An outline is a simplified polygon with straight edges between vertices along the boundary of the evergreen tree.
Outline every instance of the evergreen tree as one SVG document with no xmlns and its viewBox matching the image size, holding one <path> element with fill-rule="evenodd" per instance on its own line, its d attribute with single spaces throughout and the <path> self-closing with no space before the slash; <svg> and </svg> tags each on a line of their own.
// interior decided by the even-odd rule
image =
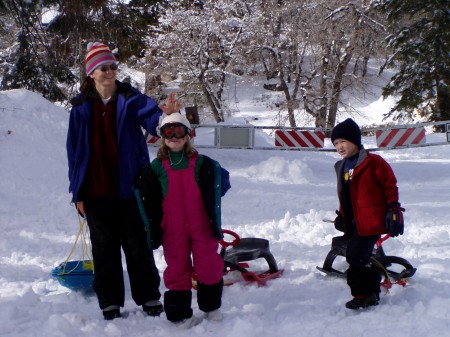
<svg viewBox="0 0 450 337">
<path fill-rule="evenodd" d="M 62 65 L 50 48 L 47 37 L 41 26 L 39 2 L 15 0 L 5 0 L 3 3 L 8 11 L 15 13 L 15 19 L 20 29 L 17 39 L 17 44 L 14 55 L 15 59 L 14 65 L 4 74 L 1 85 L 1 89 L 8 89 L 25 88 L 32 91 L 40 92 L 46 98 L 53 101 L 60 101 L 66 98 L 64 91 L 58 86 L 58 83 L 72 84 L 75 80 L 75 77 L 68 68 Z"/>
<path fill-rule="evenodd" d="M 72 1 L 58 0 L 44 0 L 36 1 L 14 0 L 3 0 L 0 4 L 5 4 L 7 10 L 15 14 L 16 21 L 21 30 L 17 38 L 17 45 L 14 57 L 14 65 L 3 77 L 1 89 L 24 88 L 42 93 L 47 99 L 54 101 L 66 100 L 71 94 L 72 87 L 84 78 L 84 59 L 88 42 L 95 41 L 100 41 L 107 44 L 113 49 L 118 48 L 120 61 L 126 61 L 132 57 L 139 57 L 147 46 L 147 37 L 150 25 L 156 25 L 159 11 L 159 4 L 166 0 L 132 0 L 128 2 L 113 0 Z M 42 15 L 49 9 L 53 10 L 56 14 L 50 22 L 42 24 Z"/>
<path fill-rule="evenodd" d="M 431 121 L 445 120 L 449 118 L 449 111 L 450 59 L 450 0 L 440 0 L 426 1 L 420 0 L 384 0 L 381 9 L 388 15 L 389 27 L 391 34 L 388 39 L 393 55 L 386 63 L 386 67 L 398 68 L 398 72 L 394 75 L 388 85 L 383 88 L 383 94 L 385 98 L 392 95 L 398 95 L 399 99 L 389 113 L 384 117 L 405 118 L 411 118 L 417 113 Z"/>
<path fill-rule="evenodd" d="M 47 30 L 54 35 L 52 46 L 58 50 L 60 57 L 68 62 L 70 67 L 78 69 L 77 74 L 81 82 L 84 77 L 84 58 L 86 54 L 86 47 L 89 42 L 98 41 L 106 44 L 117 53 L 116 57 L 122 62 L 141 57 L 143 52 L 147 47 L 147 37 L 150 26 L 156 26 L 158 22 L 158 17 L 161 10 L 159 5 L 166 0 L 132 0 L 128 2 L 113 0 L 74 1 L 52 0 L 44 0 L 46 6 L 56 8 L 58 15 L 49 23 Z"/>
</svg>

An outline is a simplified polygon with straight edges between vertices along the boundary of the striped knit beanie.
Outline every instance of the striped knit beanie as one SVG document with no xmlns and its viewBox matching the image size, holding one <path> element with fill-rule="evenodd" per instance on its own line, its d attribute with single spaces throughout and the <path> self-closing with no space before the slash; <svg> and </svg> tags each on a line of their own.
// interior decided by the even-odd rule
<svg viewBox="0 0 450 337">
<path fill-rule="evenodd" d="M 87 46 L 87 50 L 88 50 L 85 61 L 85 65 L 86 75 L 89 75 L 99 66 L 106 63 L 113 63 L 117 61 L 112 52 L 108 46 L 102 43 L 98 42 L 90 42 Z"/>
</svg>

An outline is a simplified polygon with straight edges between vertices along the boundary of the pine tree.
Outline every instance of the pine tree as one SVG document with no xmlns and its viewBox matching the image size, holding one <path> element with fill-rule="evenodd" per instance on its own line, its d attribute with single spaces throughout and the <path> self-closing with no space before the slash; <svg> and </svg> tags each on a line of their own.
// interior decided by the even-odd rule
<svg viewBox="0 0 450 337">
<path fill-rule="evenodd" d="M 4 4 L 7 10 L 15 14 L 16 23 L 20 27 L 20 31 L 17 37 L 17 45 L 15 49 L 14 56 L 15 61 L 12 67 L 4 74 L 1 85 L 2 90 L 9 89 L 24 88 L 33 91 L 40 92 L 46 98 L 52 101 L 61 101 L 66 99 L 66 95 L 59 85 L 62 83 L 66 85 L 75 83 L 75 77 L 67 67 L 56 56 L 50 46 L 49 38 L 41 25 L 40 6 L 39 2 L 15 0 L 5 0 Z"/>
<path fill-rule="evenodd" d="M 450 114 L 449 109 L 450 59 L 450 0 L 440 0 L 426 1 L 420 0 L 385 0 L 380 8 L 388 15 L 389 27 L 391 34 L 388 39 L 393 55 L 387 62 L 386 67 L 397 68 L 398 72 L 394 75 L 388 85 L 383 88 L 383 97 L 398 95 L 399 99 L 389 113 L 384 117 L 403 118 L 412 118 L 417 113 L 431 121 L 446 120 Z"/>
<path fill-rule="evenodd" d="M 159 12 L 158 4 L 166 0 L 131 0 L 127 2 L 112 0 L 73 1 L 57 0 L 43 0 L 37 1 L 15 0 L 1 0 L 0 5 L 0 11 L 4 5 L 5 10 L 13 13 L 20 32 L 17 36 L 17 43 L 14 54 L 14 65 L 4 74 L 1 85 L 1 89 L 24 88 L 42 93 L 44 97 L 52 101 L 62 101 L 67 99 L 71 94 L 72 87 L 84 78 L 84 59 L 88 42 L 99 41 L 109 45 L 113 49 L 119 48 L 119 61 L 126 61 L 132 57 L 139 57 L 146 48 L 149 25 L 156 25 Z M 43 24 L 42 19 L 43 12 L 51 8 L 56 14 L 50 22 Z"/>
<path fill-rule="evenodd" d="M 120 62 L 125 62 L 132 58 L 143 57 L 142 53 L 147 47 L 147 37 L 150 26 L 156 26 L 161 11 L 159 4 L 166 0 L 131 0 L 127 2 L 112 0 L 78 1 L 44 0 L 48 7 L 53 6 L 59 14 L 48 25 L 47 30 L 55 36 L 52 45 L 58 52 L 61 58 L 65 59 L 70 67 L 78 67 L 78 76 L 81 81 L 84 77 L 84 58 L 86 54 L 86 47 L 89 42 L 98 41 L 104 43 L 117 52 L 117 56 Z"/>
</svg>

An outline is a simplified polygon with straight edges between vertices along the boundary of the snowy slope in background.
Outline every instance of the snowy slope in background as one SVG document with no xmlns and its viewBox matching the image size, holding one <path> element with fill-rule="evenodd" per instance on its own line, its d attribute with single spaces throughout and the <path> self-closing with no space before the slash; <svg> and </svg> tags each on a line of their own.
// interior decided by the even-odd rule
<svg viewBox="0 0 450 337">
<path fill-rule="evenodd" d="M 380 152 L 391 164 L 398 178 L 401 202 L 407 209 L 405 215 L 406 231 L 403 237 L 388 240 L 384 245 L 386 253 L 407 258 L 418 270 L 408 287 L 395 286 L 381 299 L 381 305 L 362 312 L 347 311 L 343 305 L 351 297 L 345 281 L 324 276 L 314 268 L 322 264 L 331 244 L 331 238 L 338 234 L 330 224 L 322 222 L 323 218 L 333 218 L 337 205 L 333 164 L 339 158 L 335 153 L 249 150 L 227 150 L 203 149 L 199 151 L 216 159 L 231 172 L 232 188 L 223 199 L 223 225 L 244 237 L 260 237 L 268 239 L 273 253 L 280 267 L 285 269 L 284 275 L 263 287 L 240 282 L 224 289 L 223 303 L 224 321 L 219 323 L 205 321 L 189 331 L 181 331 L 166 321 L 165 317 L 149 318 L 133 303 L 127 283 L 125 310 L 128 317 L 108 322 L 103 320 L 95 295 L 88 293 L 71 292 L 50 277 L 51 270 L 66 258 L 78 233 L 79 225 L 76 212 L 70 204 L 65 147 L 68 113 L 43 99 L 40 95 L 23 90 L 0 92 L 0 229 L 0 335 L 4 337 L 30 336 L 47 337 L 112 336 L 136 337 L 209 336 L 221 337 L 262 336 L 398 336 L 421 337 L 448 336 L 450 325 L 450 222 L 450 145 Z M 243 91 L 239 103 L 240 113 L 233 117 L 237 124 L 259 112 L 257 124 L 269 125 L 276 114 L 255 103 L 252 94 Z M 154 253 L 161 273 L 165 267 L 161 248 Z M 251 265 L 254 269 L 264 269 L 266 264 L 255 260 Z M 374 146 L 373 138 L 364 138 L 364 145 Z M 201 315 L 194 301 L 194 312 Z M 426 135 L 432 139 L 443 135 Z M 153 159 L 155 151 L 152 147 L 150 151 Z"/>
</svg>

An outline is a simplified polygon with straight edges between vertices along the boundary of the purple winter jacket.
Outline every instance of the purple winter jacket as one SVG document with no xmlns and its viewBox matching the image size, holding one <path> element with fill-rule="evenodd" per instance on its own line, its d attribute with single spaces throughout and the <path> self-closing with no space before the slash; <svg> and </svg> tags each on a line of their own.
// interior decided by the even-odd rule
<svg viewBox="0 0 450 337">
<path fill-rule="evenodd" d="M 126 199 L 134 199 L 133 185 L 138 172 L 150 163 L 147 145 L 141 127 L 145 128 L 151 135 L 156 135 L 156 129 L 162 112 L 157 103 L 147 96 L 143 94 L 129 84 L 116 81 L 117 87 L 117 118 L 119 177 L 119 197 Z M 68 174 L 70 183 L 69 190 L 73 196 L 71 201 L 75 202 L 79 201 L 79 192 L 85 176 L 89 158 L 89 139 L 91 124 L 91 115 L 93 104 L 91 96 L 82 93 L 71 99 L 72 107 L 70 114 L 68 132 L 66 144 L 69 170 Z"/>
</svg>

